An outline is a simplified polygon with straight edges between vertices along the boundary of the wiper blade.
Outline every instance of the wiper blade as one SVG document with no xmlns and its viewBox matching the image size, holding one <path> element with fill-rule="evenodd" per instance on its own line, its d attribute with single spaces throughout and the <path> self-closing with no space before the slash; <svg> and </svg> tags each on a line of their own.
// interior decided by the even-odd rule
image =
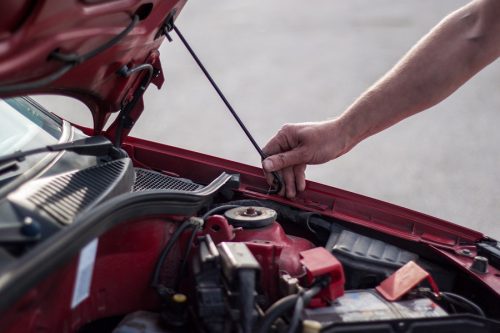
<svg viewBox="0 0 500 333">
<path fill-rule="evenodd" d="M 77 140 L 71 142 L 52 145 L 47 145 L 47 146 L 24 151 L 19 151 L 0 157 L 0 169 L 8 168 L 12 167 L 10 162 L 16 161 L 20 162 L 24 160 L 26 156 L 47 152 L 70 151 L 83 155 L 98 156 L 113 155 L 116 151 L 114 145 L 106 138 L 102 136 L 96 136 Z"/>
<path fill-rule="evenodd" d="M 0 165 L 0 175 L 4 173 L 16 170 L 20 167 L 18 167 L 18 162 L 14 160 L 15 161 L 9 161 Z"/>
</svg>

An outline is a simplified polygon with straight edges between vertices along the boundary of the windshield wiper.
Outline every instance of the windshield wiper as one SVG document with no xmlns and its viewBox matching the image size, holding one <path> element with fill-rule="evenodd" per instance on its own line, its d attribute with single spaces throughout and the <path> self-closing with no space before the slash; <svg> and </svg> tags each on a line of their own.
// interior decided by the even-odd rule
<svg viewBox="0 0 500 333">
<path fill-rule="evenodd" d="M 52 145 L 47 145 L 47 146 L 24 151 L 19 151 L 0 157 L 0 169 L 4 169 L 3 165 L 8 168 L 11 167 L 12 162 L 16 161 L 20 162 L 24 160 L 26 156 L 47 152 L 70 151 L 81 155 L 98 156 L 102 156 L 109 155 L 114 158 L 123 156 L 123 152 L 115 147 L 108 139 L 102 136 L 96 136 L 77 140 L 70 142 Z"/>
<path fill-rule="evenodd" d="M 3 164 L 0 164 L 0 174 L 4 174 L 2 173 L 13 171 L 19 169 L 17 161 L 10 161 Z"/>
</svg>

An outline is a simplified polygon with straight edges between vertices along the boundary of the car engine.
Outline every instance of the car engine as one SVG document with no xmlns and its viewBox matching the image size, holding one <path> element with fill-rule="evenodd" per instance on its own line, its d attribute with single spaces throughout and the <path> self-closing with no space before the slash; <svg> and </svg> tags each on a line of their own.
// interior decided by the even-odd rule
<svg viewBox="0 0 500 333">
<path fill-rule="evenodd" d="M 74 327 L 64 331 L 129 333 L 208 332 L 443 332 L 454 332 L 466 326 L 482 325 L 486 328 L 477 332 L 494 332 L 496 324 L 485 317 L 483 309 L 470 299 L 475 295 L 483 307 L 494 303 L 495 297 L 478 294 L 482 287 L 475 282 L 468 281 L 461 272 L 448 263 L 429 254 L 428 247 L 378 233 L 317 212 L 301 209 L 257 193 L 240 193 L 240 175 L 223 173 L 206 185 L 162 172 L 132 166 L 129 159 L 119 159 L 85 169 L 35 180 L 10 195 L 7 202 L 14 212 L 26 214 L 42 233 L 27 233 L 22 237 L 43 242 L 36 248 L 42 253 L 53 244 L 62 248 L 32 267 L 32 276 L 51 276 L 50 282 L 61 285 L 60 292 L 53 294 L 46 285 L 39 286 L 34 302 L 47 316 L 32 327 Z M 22 298 L 8 315 L 7 332 L 15 332 L 22 321 L 14 319 L 30 315 Z M 70 256 L 71 250 L 80 254 L 72 263 L 55 271 L 50 261 Z M 27 252 L 26 258 L 37 254 L 28 247 L 7 250 L 14 256 Z M 17 287 L 15 269 L 11 285 Z M 91 191 L 85 190 L 90 182 L 94 184 Z M 2 294 L 9 298 L 10 288 Z M 490 307 L 488 311 L 494 315 L 496 310 Z M 71 304 L 69 311 L 62 305 Z"/>
<path fill-rule="evenodd" d="M 158 313 L 141 311 L 127 315 L 113 332 L 174 332 L 181 330 L 208 332 L 295 332 L 301 327 L 303 331 L 314 332 L 333 324 L 359 323 L 386 320 L 447 317 L 448 313 L 432 295 L 430 288 L 422 287 L 395 302 L 388 301 L 375 288 L 385 277 L 384 273 L 392 271 L 410 262 L 418 262 L 438 278 L 440 284 L 452 285 L 454 277 L 452 273 L 422 260 L 419 256 L 391 245 L 347 230 L 311 214 L 300 213 L 283 206 L 280 212 L 269 207 L 278 208 L 278 204 L 253 200 L 240 200 L 216 206 L 199 217 L 188 219 L 178 230 L 186 230 L 170 239 L 158 262 L 152 283 L 164 301 L 162 311 Z M 286 234 L 277 217 L 286 218 L 290 213 L 303 218 L 312 235 L 324 228 L 331 230 L 325 247 L 316 245 L 308 239 Z M 163 265 L 175 247 L 183 254 L 175 268 Z M 350 258 L 350 253 L 360 260 Z"/>
</svg>

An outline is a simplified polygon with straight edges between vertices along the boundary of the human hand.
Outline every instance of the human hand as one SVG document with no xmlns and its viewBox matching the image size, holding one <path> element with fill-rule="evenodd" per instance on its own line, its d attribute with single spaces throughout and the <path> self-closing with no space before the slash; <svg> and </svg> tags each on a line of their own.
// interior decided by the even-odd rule
<svg viewBox="0 0 500 333">
<path fill-rule="evenodd" d="M 296 193 L 304 190 L 306 186 L 305 177 L 305 172 L 307 164 L 319 164 L 327 162 L 341 155 L 347 151 L 346 141 L 340 130 L 340 124 L 338 120 L 321 122 L 289 124 L 284 125 L 278 132 L 266 145 L 263 149 L 264 153 L 269 156 L 262 163 L 269 184 L 272 184 L 273 177 L 269 173 L 276 171 L 281 173 L 284 187 L 281 194 L 291 198 L 295 197 Z"/>
</svg>

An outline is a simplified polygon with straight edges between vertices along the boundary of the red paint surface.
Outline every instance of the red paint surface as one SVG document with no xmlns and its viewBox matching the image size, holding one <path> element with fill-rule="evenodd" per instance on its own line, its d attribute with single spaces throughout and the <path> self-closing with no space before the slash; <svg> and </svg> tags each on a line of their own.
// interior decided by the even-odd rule
<svg viewBox="0 0 500 333">
<path fill-rule="evenodd" d="M 0 6 L 0 85 L 33 81 L 48 76 L 62 67 L 65 63 L 49 58 L 54 49 L 67 54 L 76 54 L 81 55 L 97 48 L 124 30 L 130 23 L 133 16 L 140 11 L 141 6 L 151 4 L 152 10 L 121 42 L 92 58 L 74 67 L 60 78 L 44 87 L 5 94 L 1 97 L 45 93 L 55 93 L 74 97 L 85 103 L 93 113 L 94 127 L 98 133 L 110 114 L 117 111 L 137 87 L 145 72 L 126 77 L 119 76 L 116 72 L 126 64 L 129 68 L 144 63 L 152 64 L 161 73 L 157 50 L 165 38 L 158 33 L 168 15 L 173 11 L 178 15 L 187 0 L 128 0 L 99 2 L 89 1 L 45 0 L 41 1 L 23 0 L 2 0 Z M 142 103 L 131 113 L 135 121 L 142 111 Z M 161 87 L 163 81 L 161 74 L 154 83 Z"/>
<path fill-rule="evenodd" d="M 436 255 L 445 257 L 451 265 L 480 281 L 494 293 L 500 297 L 500 271 L 492 267 L 487 274 L 479 275 L 469 270 L 471 259 L 458 254 L 464 248 L 470 249 L 477 242 L 485 238 L 483 234 L 468 228 L 418 212 L 354 193 L 313 182 L 308 181 L 306 190 L 296 200 L 289 200 L 278 196 L 259 193 L 253 189 L 267 190 L 268 186 L 261 169 L 247 165 L 179 148 L 135 138 L 128 137 L 126 141 L 125 148 L 135 163 L 158 170 L 162 170 L 174 173 L 201 183 L 208 183 L 223 171 L 240 174 L 241 183 L 238 192 L 248 198 L 263 199 L 270 199 L 294 207 L 319 213 L 326 217 L 336 218 L 353 225 L 363 227 L 413 242 L 426 244 L 437 251 Z"/>
<path fill-rule="evenodd" d="M 95 48 L 119 33 L 130 23 L 131 17 L 140 6 L 147 3 L 153 4 L 153 10 L 122 42 L 73 69 L 58 80 L 42 88 L 19 92 L 15 94 L 56 93 L 78 98 L 89 106 L 94 115 L 94 133 L 98 133 L 111 112 L 117 111 L 138 85 L 142 74 L 126 78 L 116 75 L 116 71 L 124 65 L 131 67 L 144 63 L 151 63 L 159 70 L 157 50 L 165 37 L 155 38 L 163 21 L 174 8 L 179 12 L 186 1 L 166 0 L 132 0 L 110 1 L 89 5 L 81 1 L 51 0 L 38 1 L 2 0 L 0 7 L 0 85 L 23 82 L 50 75 L 62 65 L 47 58 L 56 49 L 66 53 L 83 54 Z M 161 220 L 146 220 L 125 223 L 111 230 L 100 238 L 90 297 L 72 311 L 70 306 L 75 280 L 77 257 L 41 282 L 1 316 L 0 332 L 73 332 L 86 323 L 104 317 L 129 313 L 139 309 L 153 309 L 159 307 L 159 301 L 149 284 L 154 265 L 160 251 L 171 233 L 171 224 Z M 294 201 L 258 193 L 255 189 L 268 189 L 261 169 L 209 156 L 129 137 L 125 146 L 136 164 L 180 175 L 200 183 L 208 183 L 223 171 L 241 174 L 240 194 L 257 199 L 272 199 L 298 208 L 310 210 L 360 226 L 405 239 L 430 245 L 442 257 L 469 276 L 482 283 L 495 293 L 500 296 L 500 272 L 492 267 L 487 274 L 479 275 L 468 270 L 472 259 L 458 255 L 457 251 L 483 238 L 482 234 L 466 228 L 410 210 L 359 195 L 308 181 L 307 191 Z M 301 274 L 298 252 L 313 247 L 307 240 L 287 236 L 276 223 L 266 229 L 250 231 L 228 230 L 219 239 L 245 242 L 263 266 L 263 285 L 270 295 L 277 295 L 277 278 L 282 269 L 294 274 Z M 141 106 L 132 111 L 133 119 L 137 119 L 142 111 Z"/>
<path fill-rule="evenodd" d="M 87 323 L 100 318 L 117 315 L 123 315 L 141 309 L 154 309 L 159 307 L 159 301 L 155 292 L 149 285 L 154 266 L 159 253 L 170 236 L 172 224 L 161 220 L 146 220 L 125 223 L 108 232 L 99 239 L 97 255 L 91 287 L 91 296 L 73 310 L 70 307 L 75 280 L 78 255 L 69 263 L 54 273 L 27 294 L 8 311 L 2 315 L 0 323 L 0 332 L 7 333 L 30 332 L 74 332 Z"/>
<path fill-rule="evenodd" d="M 126 141 L 125 148 L 135 163 L 157 170 L 162 170 L 183 176 L 205 185 L 224 171 L 231 173 L 238 173 L 242 176 L 239 192 L 247 196 L 258 199 L 269 199 L 301 209 L 318 212 L 323 215 L 332 217 L 408 240 L 426 243 L 452 250 L 465 245 L 471 245 L 484 238 L 483 234 L 468 228 L 440 219 L 392 204 L 343 190 L 313 182 L 308 181 L 306 191 L 301 193 L 297 199 L 291 200 L 282 197 L 255 192 L 255 188 L 267 192 L 268 186 L 261 169 L 247 165 L 179 148 L 130 137 Z"/>
<path fill-rule="evenodd" d="M 208 219 L 204 231 L 205 234 L 209 234 L 216 244 L 226 241 L 239 242 L 244 242 L 252 253 L 261 266 L 261 280 L 260 285 L 266 294 L 271 300 L 276 300 L 279 294 L 279 277 L 286 272 L 293 277 L 300 277 L 305 273 L 301 264 L 299 252 L 313 248 L 314 244 L 303 238 L 286 235 L 280 224 L 275 222 L 268 226 L 260 228 L 252 229 L 233 228 L 228 222 L 225 217 L 218 215 L 214 215 Z"/>
<path fill-rule="evenodd" d="M 159 306 L 159 301 L 149 284 L 154 265 L 159 254 L 172 231 L 172 224 L 159 220 L 145 220 L 122 224 L 100 237 L 97 259 L 90 297 L 74 310 L 69 309 L 75 280 L 76 258 L 38 284 L 0 318 L 0 331 L 9 333 L 29 331 L 52 332 L 73 332 L 86 323 L 102 317 L 129 313 L 139 309 L 153 309 Z M 136 139 L 129 138 L 125 147 L 136 164 L 181 175 L 200 183 L 208 183 L 223 171 L 241 174 L 241 184 L 238 192 L 248 198 L 271 199 L 296 207 L 318 212 L 323 215 L 339 218 L 353 225 L 364 226 L 377 231 L 427 245 L 449 264 L 487 287 L 496 295 L 500 294 L 500 272 L 490 266 L 489 273 L 479 275 L 468 270 L 473 259 L 457 254 L 460 249 L 473 247 L 473 243 L 483 238 L 482 234 L 456 225 L 396 206 L 352 193 L 310 182 L 306 191 L 298 200 L 292 201 L 255 192 L 252 188 L 268 188 L 260 169 L 198 153 Z M 298 273 L 298 252 L 313 247 L 308 241 L 287 236 L 277 226 L 273 225 L 264 232 L 255 230 L 248 232 L 227 228 L 217 240 L 244 241 L 260 262 L 267 278 L 262 280 L 264 290 L 271 296 L 277 295 L 277 279 L 281 268 Z M 166 266 L 167 271 L 170 264 L 179 258 L 170 258 Z"/>
<path fill-rule="evenodd" d="M 344 289 L 345 279 L 342 264 L 329 251 L 322 247 L 317 247 L 312 249 L 300 252 L 301 261 L 300 262 L 304 267 L 306 271 L 307 285 L 312 285 L 318 278 L 322 277 L 329 276 L 330 280 L 329 285 L 320 292 L 311 302 L 311 306 L 316 307 L 323 306 L 329 304 L 336 299 L 344 295 Z"/>
<path fill-rule="evenodd" d="M 396 301 L 409 292 L 425 279 L 430 279 L 432 288 L 436 288 L 436 285 L 430 276 L 430 274 L 414 262 L 410 261 L 396 271 L 383 281 L 381 283 L 376 289 L 387 301 Z M 437 288 L 434 292 L 438 292 Z"/>
</svg>

